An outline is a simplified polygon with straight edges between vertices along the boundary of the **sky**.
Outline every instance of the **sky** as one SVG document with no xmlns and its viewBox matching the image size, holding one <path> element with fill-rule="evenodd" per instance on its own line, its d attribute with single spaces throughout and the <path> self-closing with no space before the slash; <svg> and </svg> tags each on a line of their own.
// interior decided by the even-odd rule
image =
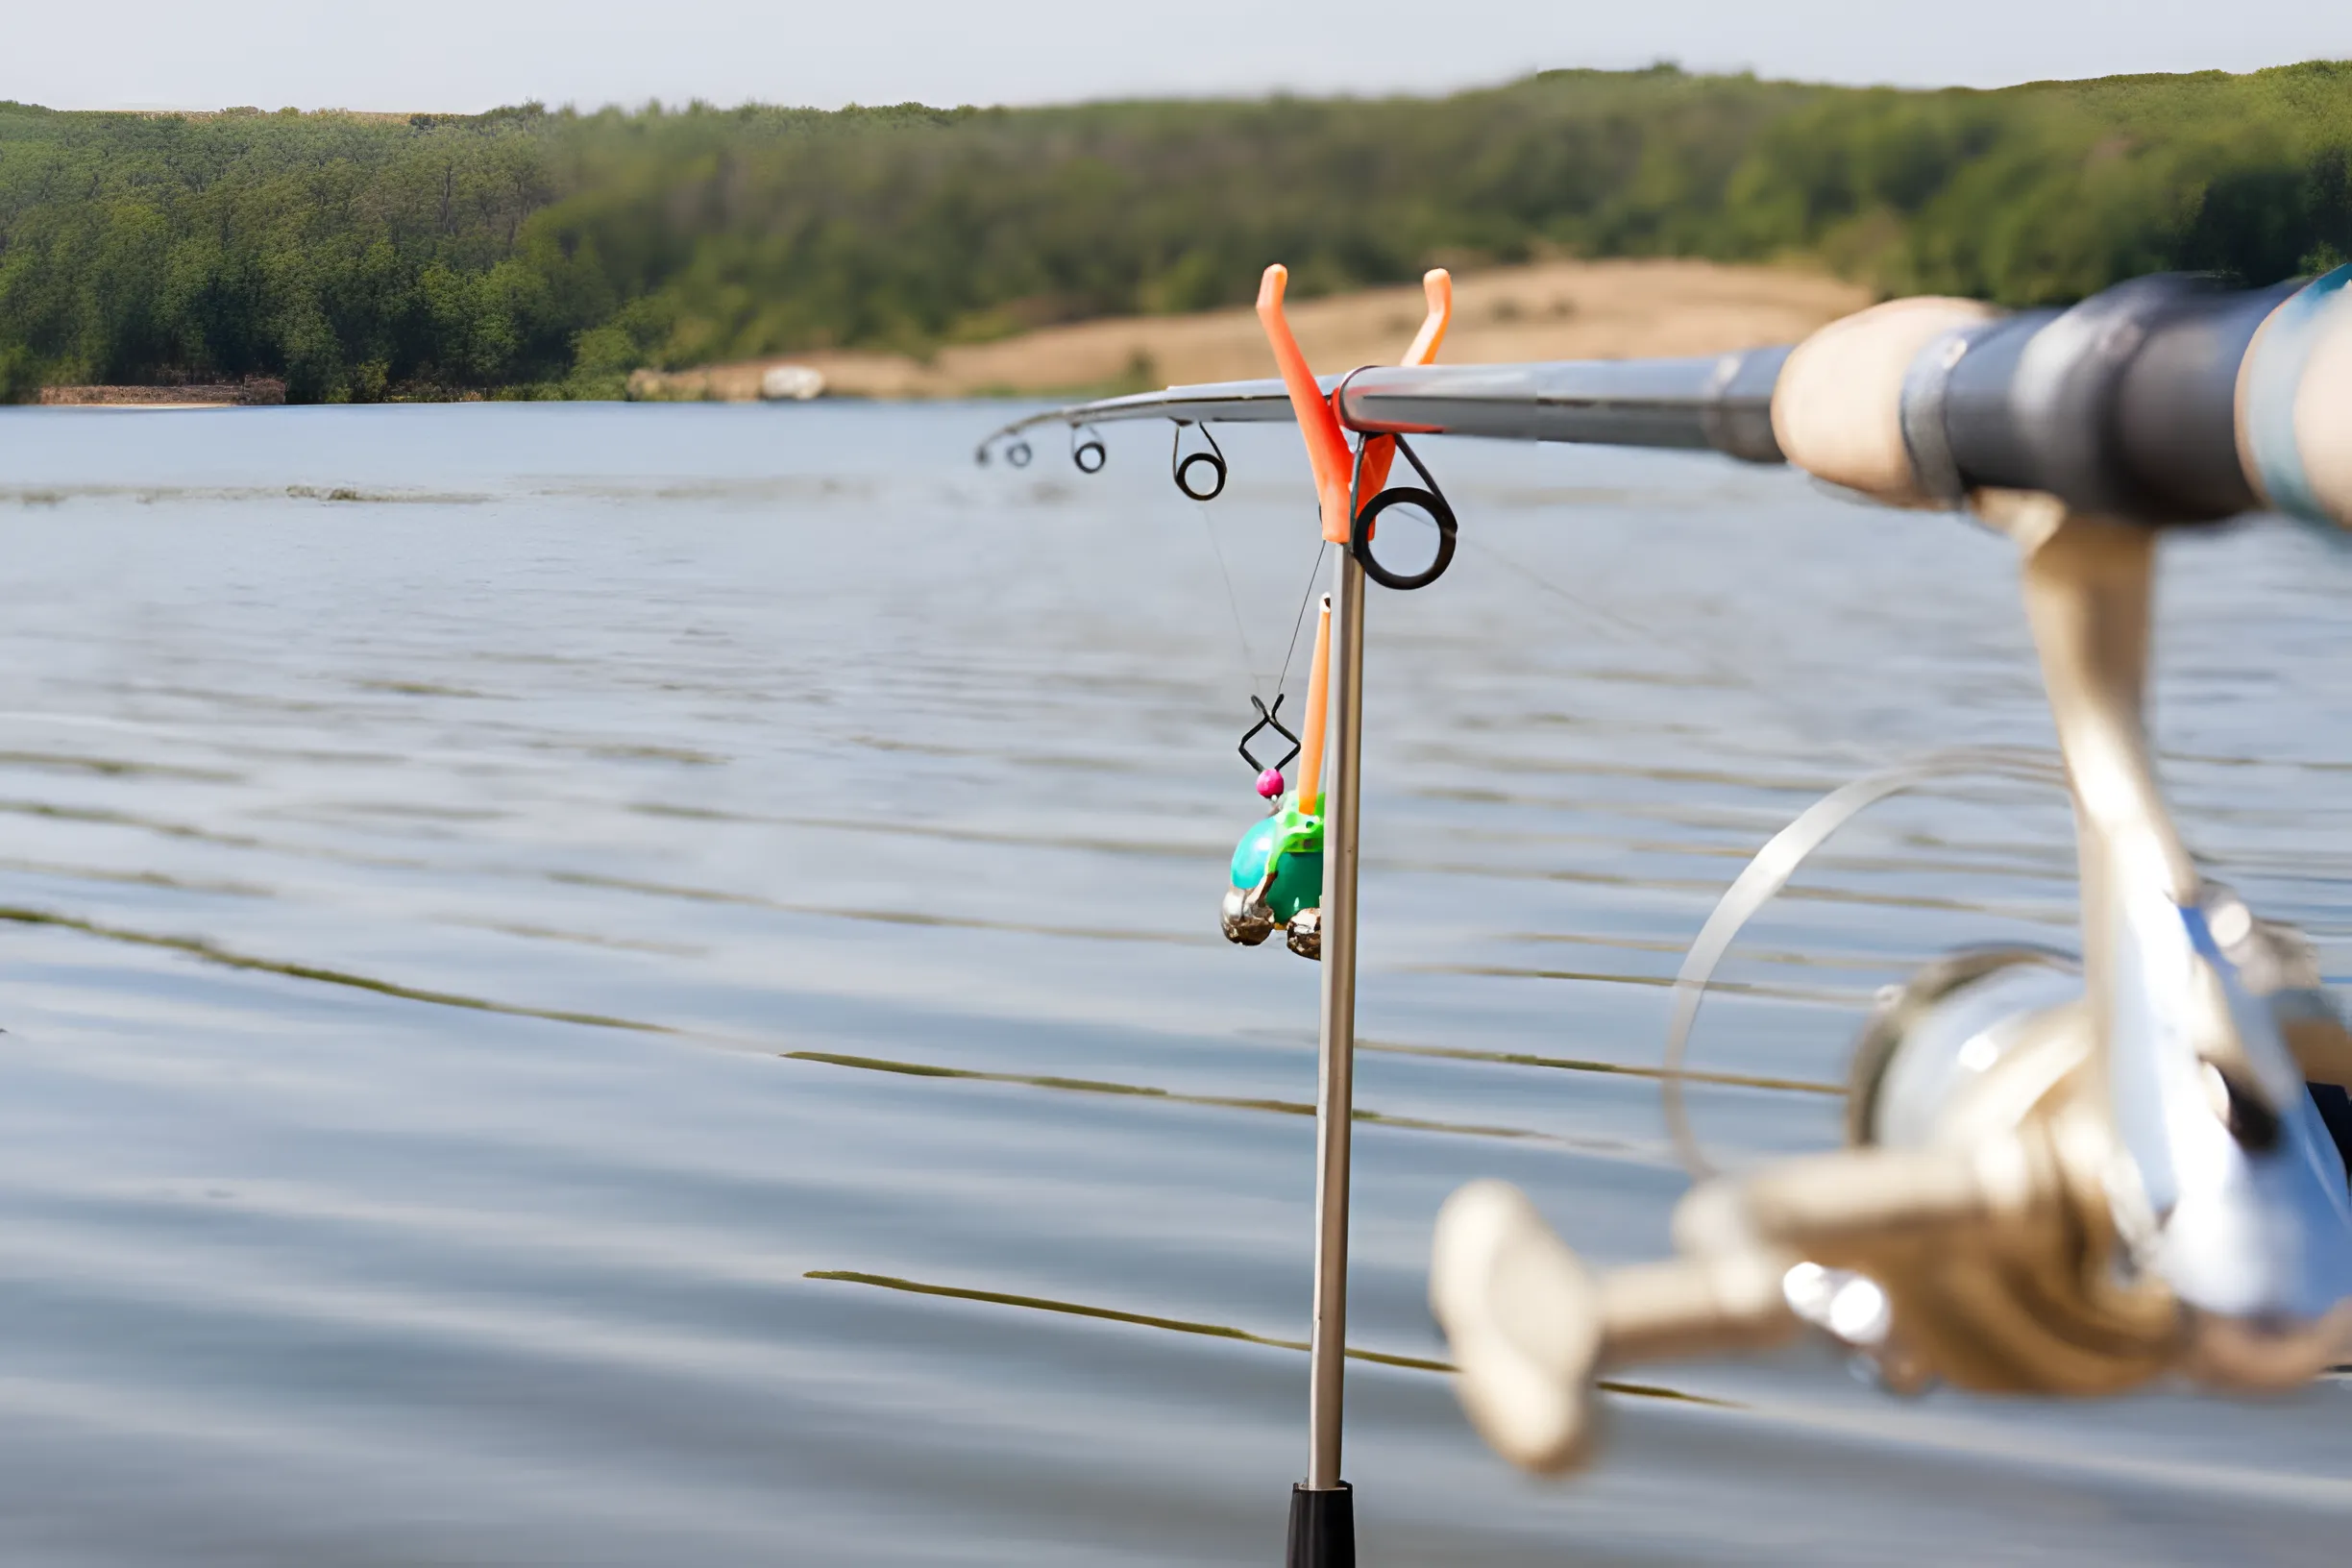
<svg viewBox="0 0 2352 1568">
<path fill-rule="evenodd" d="M 2127 72 L 2252 68 L 2308 59 L 2352 57 L 2352 0 L 0 0 L 0 97 L 61 108 L 280 108 L 471 111 L 535 98 L 551 106 L 689 102 L 1017 104 L 1138 95 L 1442 91 L 1561 66 L 1630 67 L 1671 59 L 1690 68 L 1850 83 L 1977 86 Z"/>
</svg>

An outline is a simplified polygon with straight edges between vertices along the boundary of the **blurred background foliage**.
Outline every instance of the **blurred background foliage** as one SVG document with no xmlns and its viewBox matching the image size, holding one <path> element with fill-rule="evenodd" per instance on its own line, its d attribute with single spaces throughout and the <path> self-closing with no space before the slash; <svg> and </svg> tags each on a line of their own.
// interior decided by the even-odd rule
<svg viewBox="0 0 2352 1568">
<path fill-rule="evenodd" d="M 469 395 L 618 396 L 627 371 L 834 346 L 915 352 L 1105 313 L 1183 311 L 1247 301 L 1267 259 L 1287 260 L 1300 295 L 1408 280 L 1433 262 L 1475 267 L 1562 255 L 1810 260 L 1892 293 L 1961 292 L 2017 305 L 2067 301 L 2136 273 L 2188 267 L 2266 282 L 2352 254 L 2352 62 L 2032 86 L 1996 91 L 1853 89 L 1652 71 L 1556 73 L 1445 98 L 1104 103 L 1033 110 L 686 108 L 580 113 L 530 105 L 470 116 L 230 111 L 189 116 L 68 112 L 0 103 L 0 400 L 57 381 L 146 382 L 284 376 L 295 402 Z"/>
</svg>

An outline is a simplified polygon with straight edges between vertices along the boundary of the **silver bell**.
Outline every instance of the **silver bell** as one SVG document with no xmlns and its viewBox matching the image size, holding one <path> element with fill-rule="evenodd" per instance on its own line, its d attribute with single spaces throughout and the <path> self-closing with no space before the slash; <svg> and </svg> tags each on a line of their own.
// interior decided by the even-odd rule
<svg viewBox="0 0 2352 1568">
<path fill-rule="evenodd" d="M 1221 908 L 1221 929 L 1228 942 L 1252 946 L 1262 943 L 1279 925 L 1271 910 L 1262 901 L 1253 898 L 1250 893 L 1238 888 L 1228 888 Z"/>
<path fill-rule="evenodd" d="M 1290 920 L 1286 928 L 1286 944 L 1292 952 L 1304 958 L 1319 961 L 1321 938 L 1320 910 L 1311 908 L 1299 911 Z"/>
</svg>

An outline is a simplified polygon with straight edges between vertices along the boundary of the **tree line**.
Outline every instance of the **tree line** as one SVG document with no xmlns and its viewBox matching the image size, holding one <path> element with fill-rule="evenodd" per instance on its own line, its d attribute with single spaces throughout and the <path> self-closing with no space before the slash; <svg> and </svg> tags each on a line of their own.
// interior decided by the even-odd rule
<svg viewBox="0 0 2352 1568">
<path fill-rule="evenodd" d="M 1248 301 L 1264 261 L 1286 259 L 1301 295 L 1409 280 L 1429 264 L 1505 263 L 1548 256 L 1807 258 L 1891 293 L 1959 292 L 2017 305 L 2065 302 L 2139 273 L 2185 267 L 2265 282 L 2352 256 L 2352 62 L 2317 62 L 2273 70 L 2040 84 L 1994 91 L 1856 89 L 1680 73 L 1564 71 L 1456 96 L 1107 103 L 1047 109 L 769 108 L 551 111 L 534 104 L 464 117 L 228 110 L 205 116 L 67 112 L 0 102 L 0 400 L 68 380 L 138 383 L 284 377 L 293 401 L 367 401 L 392 396 L 617 396 L 628 371 L 832 346 L 925 351 L 1094 314 L 1187 310 Z"/>
</svg>

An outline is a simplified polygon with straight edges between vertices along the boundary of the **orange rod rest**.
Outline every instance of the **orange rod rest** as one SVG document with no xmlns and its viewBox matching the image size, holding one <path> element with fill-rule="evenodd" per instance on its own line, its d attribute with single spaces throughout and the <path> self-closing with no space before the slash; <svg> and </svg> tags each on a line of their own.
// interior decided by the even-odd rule
<svg viewBox="0 0 2352 1568">
<path fill-rule="evenodd" d="M 1287 281 L 1287 269 L 1278 262 L 1265 268 L 1256 307 L 1292 403 L 1295 417 L 1305 439 L 1317 491 L 1325 540 L 1344 544 L 1349 536 L 1350 518 L 1347 503 L 1352 457 L 1336 415 L 1323 396 L 1284 315 L 1283 300 Z"/>
<path fill-rule="evenodd" d="M 1335 409 L 1322 394 L 1287 323 L 1284 308 L 1288 271 L 1277 262 L 1263 272 L 1257 308 L 1306 442 L 1316 487 L 1325 540 L 1335 543 L 1347 543 L 1352 520 L 1347 506 L 1354 460 Z M 1428 271 L 1423 280 L 1427 308 L 1424 323 L 1400 363 L 1413 366 L 1433 362 L 1451 321 L 1452 300 L 1451 275 L 1443 268 Z M 1366 446 L 1362 477 L 1363 489 L 1375 493 L 1384 485 L 1394 455 L 1394 442 L 1378 436 Z"/>
<path fill-rule="evenodd" d="M 1407 366 L 1428 365 L 1434 362 L 1449 327 L 1453 302 L 1450 273 L 1441 267 L 1425 272 L 1423 282 L 1427 310 L 1424 323 L 1399 364 Z"/>
<path fill-rule="evenodd" d="M 1311 815 L 1319 811 L 1328 692 L 1332 604 L 1328 594 L 1322 598 L 1315 642 L 1312 649 L 1304 731 L 1301 742 L 1301 766 L 1297 790 L 1298 809 Z"/>
<path fill-rule="evenodd" d="M 1423 281 L 1427 309 L 1423 325 L 1399 363 L 1408 366 L 1433 364 L 1449 326 L 1453 303 L 1450 272 L 1439 267 L 1426 272 Z M 1361 490 L 1367 499 L 1384 488 L 1395 457 L 1395 442 L 1389 437 L 1374 437 L 1367 443 L 1363 460 Z"/>
</svg>

